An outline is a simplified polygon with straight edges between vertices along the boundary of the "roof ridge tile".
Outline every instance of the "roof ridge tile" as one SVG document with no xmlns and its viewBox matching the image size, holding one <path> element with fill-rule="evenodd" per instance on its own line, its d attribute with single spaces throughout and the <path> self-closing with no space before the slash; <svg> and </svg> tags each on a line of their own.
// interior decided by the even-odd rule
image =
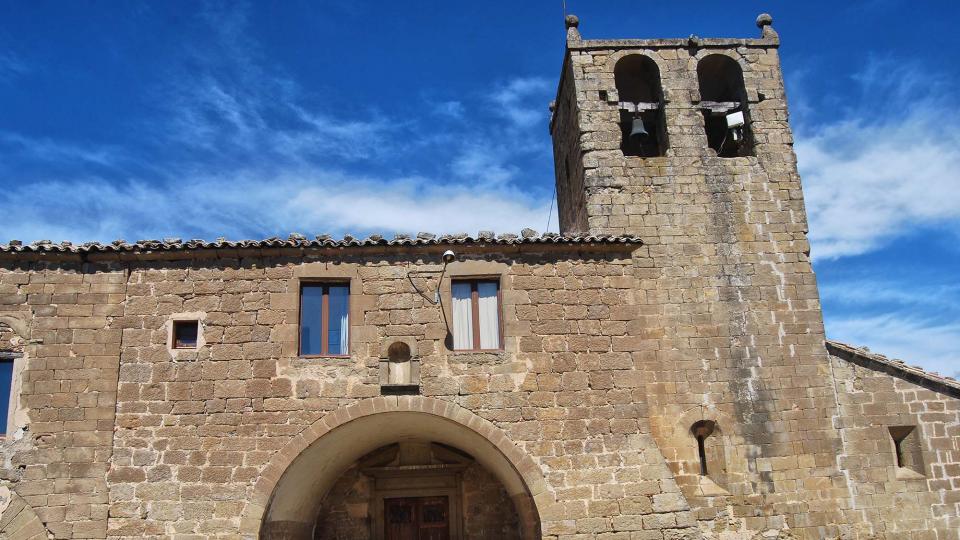
<svg viewBox="0 0 960 540">
<path fill-rule="evenodd" d="M 300 233 L 290 233 L 286 239 L 274 236 L 260 240 L 229 240 L 222 236 L 211 242 L 201 239 L 191 239 L 185 242 L 182 238 L 170 237 L 162 239 L 141 239 L 131 243 L 123 239 L 118 239 L 108 243 L 88 242 L 77 244 L 67 241 L 56 244 L 49 240 L 38 240 L 26 245 L 18 240 L 11 240 L 6 244 L 0 244 L 0 253 L 31 253 L 54 252 L 85 253 L 109 252 L 176 251 L 199 249 L 285 247 L 338 247 L 456 245 L 484 243 L 500 245 L 541 244 L 643 244 L 636 235 L 615 235 L 600 234 L 596 235 L 572 233 L 545 232 L 541 234 L 532 229 L 522 229 L 521 234 L 480 231 L 475 237 L 463 232 L 438 235 L 431 233 L 421 232 L 414 236 L 404 233 L 396 233 L 391 241 L 375 233 L 362 239 L 346 233 L 338 240 L 327 234 L 317 234 L 313 240 Z"/>
</svg>

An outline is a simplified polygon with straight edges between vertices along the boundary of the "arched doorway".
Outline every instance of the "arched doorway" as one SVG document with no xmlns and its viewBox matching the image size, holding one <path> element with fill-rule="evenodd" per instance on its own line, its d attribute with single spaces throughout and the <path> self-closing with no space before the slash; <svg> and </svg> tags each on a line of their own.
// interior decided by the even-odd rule
<svg viewBox="0 0 960 540">
<path fill-rule="evenodd" d="M 463 516 L 465 479 L 471 489 L 496 489 L 512 505 L 501 514 L 515 514 L 520 539 L 540 538 L 540 519 L 535 500 L 552 501 L 539 467 L 491 423 L 452 403 L 416 396 L 387 396 L 366 400 L 329 414 L 296 438 L 273 459 L 263 472 L 244 520 L 247 527 L 252 527 L 256 512 L 262 512 L 257 533 L 264 539 L 313 539 L 316 532 L 323 539 L 325 532 L 316 526 L 335 506 L 347 512 L 343 482 L 349 483 L 351 475 L 363 475 L 370 492 L 359 496 L 353 509 L 354 519 L 366 526 L 366 537 L 377 538 L 387 523 L 385 515 L 393 506 L 405 504 L 410 512 L 437 512 L 438 501 L 432 497 L 448 497 L 442 505 L 450 515 L 449 539 L 469 538 L 472 522 Z M 398 481 L 383 480 L 377 485 L 378 477 L 395 478 L 397 474 L 405 479 Z M 509 517 L 495 525 L 509 528 Z M 392 499 L 410 499 L 404 503 L 387 503 Z"/>
<path fill-rule="evenodd" d="M 509 495 L 497 479 L 466 452 L 442 444 L 417 440 L 404 440 L 373 451 L 355 462 L 335 483 L 322 501 L 312 536 L 317 540 L 349 539 L 360 540 L 379 538 L 387 540 L 446 540 L 452 538 L 518 540 L 522 538 L 519 516 Z"/>
</svg>

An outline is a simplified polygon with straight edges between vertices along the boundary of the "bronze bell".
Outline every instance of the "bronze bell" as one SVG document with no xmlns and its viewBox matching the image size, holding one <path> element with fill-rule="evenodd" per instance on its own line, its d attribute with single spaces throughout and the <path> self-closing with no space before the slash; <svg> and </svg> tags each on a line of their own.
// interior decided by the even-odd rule
<svg viewBox="0 0 960 540">
<path fill-rule="evenodd" d="M 649 136 L 649 134 L 645 128 L 642 118 L 638 115 L 633 118 L 631 129 L 629 136 L 630 139 L 636 142 L 641 143 L 645 142 Z"/>
</svg>

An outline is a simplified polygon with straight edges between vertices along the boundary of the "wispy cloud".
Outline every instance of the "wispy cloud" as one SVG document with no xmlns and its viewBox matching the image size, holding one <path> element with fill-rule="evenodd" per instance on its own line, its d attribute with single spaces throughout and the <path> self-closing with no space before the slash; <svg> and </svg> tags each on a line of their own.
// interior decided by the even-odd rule
<svg viewBox="0 0 960 540">
<path fill-rule="evenodd" d="M 182 235 L 211 239 L 220 236 L 244 238 L 287 234 L 291 232 L 352 234 L 407 232 L 470 232 L 494 228 L 502 232 L 514 232 L 546 218 L 547 203 L 511 189 L 477 191 L 473 184 L 440 184 L 425 178 L 403 178 L 395 180 L 359 176 L 334 170 L 306 169 L 285 171 L 279 174 L 252 171 L 238 177 L 194 177 L 187 183 L 171 187 L 138 182 L 119 183 L 90 178 L 82 183 L 48 182 L 13 188 L 8 197 L 46 201 L 42 204 L 10 207 L 2 232 L 13 238 L 83 241 L 95 240 L 106 241 L 122 237 L 127 240 Z"/>
<path fill-rule="evenodd" d="M 22 159 L 27 159 L 35 161 L 62 163 L 78 165 L 88 164 L 111 167 L 118 165 L 120 161 L 124 159 L 124 152 L 121 148 L 112 146 L 90 146 L 60 141 L 47 138 L 29 137 L 16 133 L 0 131 L 0 156 L 15 154 Z"/>
<path fill-rule="evenodd" d="M 820 288 L 821 296 L 825 299 L 861 308 L 868 306 L 892 306 L 911 308 L 922 307 L 925 312 L 941 309 L 951 310 L 960 309 L 960 284 L 923 285 L 923 284 L 868 279 L 853 281 L 844 280 L 827 283 Z"/>
<path fill-rule="evenodd" d="M 165 143 L 174 138 L 191 147 L 222 155 L 226 152 L 257 156 L 264 161 L 280 159 L 302 162 L 321 157 L 359 160 L 381 156 L 393 150 L 390 135 L 406 125 L 402 122 L 394 122 L 371 110 L 363 117 L 341 117 L 305 104 L 305 93 L 298 83 L 278 67 L 265 61 L 258 45 L 249 35 L 247 11 L 228 4 L 221 9 L 209 4 L 198 21 L 211 30 L 203 47 L 192 45 L 183 49 L 184 64 L 172 68 L 168 87 L 160 90 L 160 102 L 167 104 L 170 121 L 159 127 Z"/>
<path fill-rule="evenodd" d="M 149 146 L 88 146 L 67 141 L 35 140 L 12 133 L 0 133 L 0 151 L 48 164 L 47 172 L 11 187 L 8 196 L 28 198 L 35 203 L 15 207 L 0 229 L 3 238 L 85 241 L 169 237 L 260 237 L 298 232 L 307 233 L 475 232 L 490 229 L 505 232 L 545 223 L 550 200 L 519 188 L 520 161 L 550 152 L 537 119 L 545 119 L 544 80 L 533 77 L 516 77 L 452 102 L 441 96 L 419 104 L 425 111 L 400 118 L 374 110 L 335 111 L 325 107 L 326 101 L 304 91 L 291 76 L 264 60 L 256 43 L 249 35 L 245 10 L 231 8 L 219 13 L 209 6 L 198 22 L 209 27 L 206 45 L 185 47 L 182 64 L 167 66 L 166 86 L 156 89 L 155 102 L 166 104 L 165 117 L 143 126 L 137 137 L 152 139 Z M 461 118 L 468 107 L 484 108 L 486 117 L 464 136 Z M 149 179 L 139 172 L 140 162 L 152 164 Z"/>
<path fill-rule="evenodd" d="M 434 108 L 434 113 L 443 116 L 459 120 L 463 118 L 466 111 L 464 104 L 460 101 L 454 100 L 449 101 L 444 101 L 437 104 Z"/>
<path fill-rule="evenodd" d="M 527 128 L 539 123 L 546 117 L 547 103 L 540 103 L 532 104 L 528 98 L 549 92 L 550 83 L 547 79 L 538 77 L 525 77 L 511 80 L 494 91 L 491 95 L 490 99 L 497 108 L 496 112 L 508 119 L 517 126 Z"/>
<path fill-rule="evenodd" d="M 862 86 L 863 96 L 835 121 L 816 124 L 800 122 L 796 146 L 811 224 L 810 229 L 813 257 L 827 259 L 861 254 L 880 247 L 917 226 L 952 223 L 960 220 L 960 118 L 950 102 L 950 93 L 935 77 L 914 67 L 898 67 L 891 62 L 877 61 L 870 63 L 856 78 Z"/>
<path fill-rule="evenodd" d="M 19 56 L 13 52 L 9 51 L 0 51 L 0 83 L 9 82 L 28 72 L 29 68 L 27 63 Z"/>
</svg>

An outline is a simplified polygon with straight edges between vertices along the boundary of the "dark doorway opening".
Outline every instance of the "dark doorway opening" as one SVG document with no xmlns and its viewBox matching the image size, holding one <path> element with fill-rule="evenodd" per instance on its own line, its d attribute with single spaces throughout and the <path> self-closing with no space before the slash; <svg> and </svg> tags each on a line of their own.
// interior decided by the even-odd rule
<svg viewBox="0 0 960 540">
<path fill-rule="evenodd" d="M 434 497 L 412 497 L 384 499 L 384 524 L 385 540 L 449 540 L 450 529 L 449 522 L 449 502 L 446 496 Z"/>
</svg>

